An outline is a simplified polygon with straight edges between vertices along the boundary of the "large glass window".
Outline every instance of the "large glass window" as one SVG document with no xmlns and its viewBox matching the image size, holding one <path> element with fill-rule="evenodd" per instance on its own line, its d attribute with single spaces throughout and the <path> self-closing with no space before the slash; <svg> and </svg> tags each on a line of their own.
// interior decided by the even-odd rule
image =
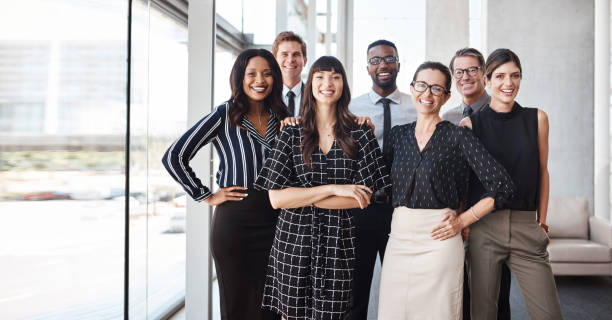
<svg viewBox="0 0 612 320">
<path fill-rule="evenodd" d="M 55 317 L 63 319 L 121 317 L 123 308 L 124 242 L 124 167 L 126 97 L 127 3 L 123 1 L 28 0 L 11 2 L 10 9 L 0 13 L 0 179 L 0 319 Z"/>
<path fill-rule="evenodd" d="M 130 209 L 130 314 L 132 318 L 159 318 L 185 299 L 185 208 L 186 196 L 180 187 L 166 172 L 161 162 L 164 152 L 187 127 L 187 28 L 185 24 L 175 20 L 152 2 L 137 1 L 133 11 L 132 66 L 130 162 L 130 202 L 135 204 Z"/>
<path fill-rule="evenodd" d="M 11 2 L 11 9 L 0 12 L 0 182 L 0 319 L 123 319 L 125 289 L 125 204 L 129 202 L 129 298 L 130 319 L 160 318 L 185 298 L 185 197 L 180 188 L 166 173 L 160 161 L 164 151 L 186 128 L 187 106 L 187 26 L 149 0 L 133 0 L 131 76 L 129 194 L 125 188 L 126 176 L 127 88 L 128 0 L 30 0 Z"/>
</svg>

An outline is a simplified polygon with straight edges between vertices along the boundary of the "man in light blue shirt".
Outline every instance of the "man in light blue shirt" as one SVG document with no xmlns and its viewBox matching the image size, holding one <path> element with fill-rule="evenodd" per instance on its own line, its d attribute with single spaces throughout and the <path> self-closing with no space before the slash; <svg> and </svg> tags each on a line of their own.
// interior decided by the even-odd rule
<svg viewBox="0 0 612 320">
<path fill-rule="evenodd" d="M 400 92 L 397 87 L 396 80 L 400 67 L 397 48 L 392 42 L 385 40 L 377 40 L 369 45 L 367 53 L 368 61 L 367 70 L 373 82 L 371 91 L 351 100 L 349 108 L 352 113 L 359 117 L 369 117 L 375 126 L 374 133 L 381 148 L 385 151 L 385 138 L 389 133 L 392 126 L 406 124 L 416 120 L 417 114 L 412 102 L 410 95 Z M 383 259 L 388 237 L 393 210 L 389 197 L 383 194 L 375 194 L 372 199 L 372 203 L 365 210 L 357 209 L 353 210 L 356 226 L 356 256 L 351 307 L 349 319 L 354 320 L 367 319 L 367 311 L 369 300 L 371 282 L 377 254 Z"/>
</svg>

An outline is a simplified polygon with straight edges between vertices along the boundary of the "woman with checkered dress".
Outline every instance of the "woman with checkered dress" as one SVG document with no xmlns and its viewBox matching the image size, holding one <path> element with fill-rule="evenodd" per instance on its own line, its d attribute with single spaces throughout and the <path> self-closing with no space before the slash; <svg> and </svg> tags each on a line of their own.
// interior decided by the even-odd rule
<svg viewBox="0 0 612 320">
<path fill-rule="evenodd" d="M 372 193 L 390 186 L 387 170 L 383 163 L 382 155 L 374 135 L 368 126 L 355 124 L 355 116 L 348 111 L 350 94 L 344 69 L 337 58 L 326 56 L 318 59 L 311 68 L 306 86 L 301 115 L 300 126 L 286 126 L 279 135 L 255 183 L 256 188 L 269 191 L 270 202 L 274 208 L 281 208 L 269 261 L 267 277 L 264 292 L 263 307 L 281 314 L 286 320 L 301 319 L 342 319 L 347 315 L 353 275 L 354 249 L 354 222 L 349 209 L 368 206 Z"/>
</svg>

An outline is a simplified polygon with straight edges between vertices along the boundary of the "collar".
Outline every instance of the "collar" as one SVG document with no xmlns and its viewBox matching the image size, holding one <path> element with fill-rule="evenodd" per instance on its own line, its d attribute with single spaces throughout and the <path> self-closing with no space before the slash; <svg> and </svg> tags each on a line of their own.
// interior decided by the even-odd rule
<svg viewBox="0 0 612 320">
<path fill-rule="evenodd" d="M 382 97 L 376 93 L 372 88 L 369 93 L 369 97 L 372 103 L 372 104 L 376 105 L 378 103 L 381 98 L 385 98 L 389 99 L 395 104 L 400 104 L 401 102 L 401 94 L 399 90 L 399 88 L 396 89 L 396 90 L 389 95 L 385 97 Z"/>
<path fill-rule="evenodd" d="M 270 110 L 270 116 L 267 125 L 266 132 L 264 137 L 261 136 L 255 127 L 248 119 L 246 113 L 242 115 L 241 123 L 242 127 L 246 129 L 247 133 L 254 137 L 263 145 L 267 148 L 270 148 L 271 145 L 278 131 L 279 131 L 280 123 L 275 113 Z"/>
<path fill-rule="evenodd" d="M 302 92 L 303 83 L 304 82 L 300 81 L 294 87 L 290 89 L 284 84 L 283 85 L 283 89 L 282 93 L 283 97 L 287 97 L 286 96 L 289 91 L 292 91 L 295 95 L 296 97 L 300 96 Z"/>
<path fill-rule="evenodd" d="M 473 112 L 476 112 L 483 108 L 486 105 L 490 103 L 491 99 L 491 98 L 486 91 L 470 106 L 473 110 Z M 462 101 L 460 105 L 461 109 L 462 110 L 469 106 L 463 101 Z"/>
</svg>

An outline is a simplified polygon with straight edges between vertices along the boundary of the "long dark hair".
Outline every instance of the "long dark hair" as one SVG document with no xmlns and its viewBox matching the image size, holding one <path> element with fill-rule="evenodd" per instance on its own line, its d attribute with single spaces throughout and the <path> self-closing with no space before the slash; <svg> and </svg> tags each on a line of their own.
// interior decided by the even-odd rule
<svg viewBox="0 0 612 320">
<path fill-rule="evenodd" d="M 288 116 L 288 111 L 282 99 L 282 90 L 283 86 L 281 70 L 273 55 L 268 51 L 264 49 L 247 49 L 238 56 L 233 66 L 230 77 L 230 83 L 232 91 L 230 101 L 232 102 L 229 108 L 229 122 L 234 126 L 240 126 L 242 116 L 248 112 L 250 104 L 248 98 L 243 88 L 243 81 L 245 74 L 245 70 L 250 59 L 254 57 L 262 57 L 267 61 L 272 73 L 273 78 L 272 91 L 264 100 L 264 106 L 268 108 L 271 112 L 275 113 L 281 120 Z"/>
<path fill-rule="evenodd" d="M 348 106 L 351 98 L 350 91 L 345 71 L 340 61 L 334 57 L 330 56 L 322 56 L 314 62 L 310 69 L 303 96 L 300 115 L 301 117 L 300 124 L 303 128 L 302 153 L 306 165 L 311 168 L 311 156 L 318 144 L 319 140 L 319 135 L 316 124 L 316 102 L 313 94 L 312 83 L 314 73 L 322 71 L 331 71 L 341 74 L 343 83 L 343 88 L 342 93 L 336 105 L 336 123 L 334 129 L 335 138 L 343 152 L 352 159 L 356 159 L 358 154 L 358 147 L 356 141 L 351 135 L 351 130 L 356 127 L 355 116 L 349 112 Z"/>
</svg>

